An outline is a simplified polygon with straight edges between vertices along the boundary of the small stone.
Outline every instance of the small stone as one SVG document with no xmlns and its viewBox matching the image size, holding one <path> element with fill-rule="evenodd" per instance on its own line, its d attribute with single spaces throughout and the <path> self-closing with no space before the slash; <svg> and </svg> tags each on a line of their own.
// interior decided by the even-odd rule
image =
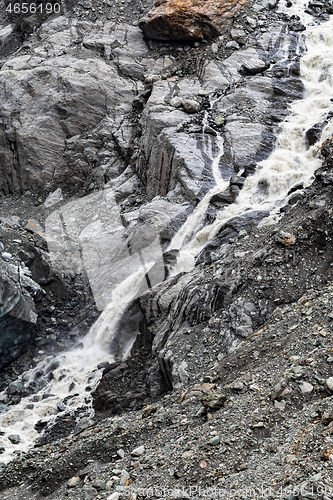
<svg viewBox="0 0 333 500">
<path fill-rule="evenodd" d="M 256 28 L 257 26 L 257 22 L 254 18 L 248 17 L 246 17 L 246 21 L 252 28 Z"/>
<path fill-rule="evenodd" d="M 246 39 L 247 35 L 245 31 L 241 29 L 231 29 L 230 32 L 231 38 L 238 43 L 238 44 L 243 45 L 246 43 Z"/>
<path fill-rule="evenodd" d="M 59 187 L 53 192 L 49 194 L 44 203 L 44 205 L 47 209 L 48 208 L 58 203 L 63 200 L 63 196 L 62 189 Z"/>
<path fill-rule="evenodd" d="M 284 379 L 274 386 L 274 387 L 271 393 L 271 399 L 274 400 L 280 400 L 285 399 L 283 398 L 291 392 L 291 390 L 286 386 L 286 382 Z"/>
<path fill-rule="evenodd" d="M 261 422 L 256 423 L 251 426 L 254 428 L 263 428 L 265 427 L 264 423 L 260 421 Z"/>
<path fill-rule="evenodd" d="M 211 393 L 203 396 L 202 400 L 201 400 L 203 405 L 206 409 L 213 410 L 217 410 L 223 407 L 226 400 L 226 396 L 223 394 L 215 394 Z"/>
<path fill-rule="evenodd" d="M 329 377 L 331 378 L 326 379 L 325 384 L 326 388 L 331 392 L 333 393 L 333 377 Z"/>
<path fill-rule="evenodd" d="M 218 436 L 215 436 L 209 440 L 208 444 L 213 445 L 211 446 L 215 446 L 219 444 L 221 440 L 220 437 L 221 436 L 216 435 Z"/>
<path fill-rule="evenodd" d="M 236 381 L 230 385 L 230 387 L 232 390 L 239 391 L 243 390 L 244 386 L 243 382 L 239 381 Z"/>
<path fill-rule="evenodd" d="M 275 400 L 274 403 L 275 408 L 276 408 L 281 411 L 284 411 L 285 410 L 286 402 L 284 400 L 280 401 Z"/>
<path fill-rule="evenodd" d="M 301 191 L 299 191 L 294 193 L 289 197 L 288 202 L 289 205 L 293 205 L 297 203 L 297 202 L 301 200 L 305 197 L 305 193 Z"/>
<path fill-rule="evenodd" d="M 113 487 L 114 483 L 114 481 L 110 480 L 106 482 L 106 490 L 110 491 Z"/>
<path fill-rule="evenodd" d="M 214 122 L 216 126 L 221 127 L 225 122 L 225 120 L 223 116 L 219 115 L 214 118 Z"/>
<path fill-rule="evenodd" d="M 301 391 L 303 395 L 310 394 L 313 390 L 314 388 L 310 383 L 304 382 L 299 386 Z"/>
<path fill-rule="evenodd" d="M 283 231 L 280 231 L 277 236 L 277 241 L 287 247 L 295 245 L 296 241 L 296 237 L 294 234 Z"/>
<path fill-rule="evenodd" d="M 67 485 L 69 488 L 73 488 L 79 485 L 80 483 L 80 477 L 78 476 L 74 476 L 76 477 L 73 477 L 67 481 Z"/>
<path fill-rule="evenodd" d="M 317 481 L 321 479 L 322 477 L 322 473 L 318 472 L 320 473 L 318 473 L 314 475 L 309 478 L 310 481 Z"/>
<path fill-rule="evenodd" d="M 240 47 L 240 45 L 234 40 L 227 42 L 226 47 L 228 49 L 233 49 L 238 50 Z"/>
<path fill-rule="evenodd" d="M 142 418 L 147 418 L 156 412 L 157 412 L 158 408 L 157 406 L 147 405 L 142 411 Z"/>
<path fill-rule="evenodd" d="M 201 108 L 201 106 L 199 102 L 193 99 L 184 99 L 183 102 L 183 106 L 186 113 L 193 114 L 199 112 Z"/>
<path fill-rule="evenodd" d="M 287 463 L 294 463 L 292 462 L 296 461 L 296 456 L 292 454 L 288 454 L 290 455 L 286 455 L 285 459 Z"/>
<path fill-rule="evenodd" d="M 117 455 L 122 459 L 124 458 L 125 454 L 124 450 L 123 449 L 119 449 L 118 451 L 117 449 Z"/>
<path fill-rule="evenodd" d="M 144 445 L 141 446 L 136 448 L 131 452 L 131 454 L 132 456 L 137 457 L 141 456 L 144 453 L 145 449 Z"/>
<path fill-rule="evenodd" d="M 301 358 L 302 357 L 295 355 L 293 355 L 289 357 L 290 362 L 294 363 L 299 361 Z"/>
<path fill-rule="evenodd" d="M 327 425 L 333 421 L 333 409 L 331 410 L 324 411 L 324 413 L 322 415 L 322 420 L 325 425 Z"/>
<path fill-rule="evenodd" d="M 231 49 L 236 50 L 240 49 L 239 42 L 238 44 L 235 40 L 231 40 L 231 41 L 225 44 L 225 48 L 227 49 Z"/>
<path fill-rule="evenodd" d="M 178 107 L 182 106 L 182 99 L 180 97 L 176 96 L 174 97 L 170 100 L 170 105 L 176 108 L 180 108 Z"/>
<path fill-rule="evenodd" d="M 19 444 L 21 440 L 20 436 L 18 435 L 9 435 L 8 438 L 12 444 Z"/>
<path fill-rule="evenodd" d="M 212 43 L 211 48 L 212 51 L 215 55 L 218 51 L 218 47 L 219 48 L 217 43 Z"/>
<path fill-rule="evenodd" d="M 1 255 L 3 259 L 3 260 L 8 261 L 12 259 L 12 254 L 11 254 L 7 252 L 3 252 Z"/>
<path fill-rule="evenodd" d="M 97 491 L 106 490 L 106 482 L 102 480 L 96 480 L 92 482 L 92 485 Z"/>
<path fill-rule="evenodd" d="M 107 497 L 107 500 L 119 500 L 120 494 L 121 493 L 115 492 L 113 494 Z"/>
<path fill-rule="evenodd" d="M 125 470 L 122 470 L 120 477 L 119 485 L 121 486 L 125 486 L 127 482 L 130 478 L 130 477 L 129 473 Z"/>
<path fill-rule="evenodd" d="M 249 58 L 249 59 L 245 61 L 242 65 L 241 70 L 246 73 L 249 73 L 253 75 L 264 71 L 268 68 L 268 64 L 264 61 L 258 58 Z"/>
<path fill-rule="evenodd" d="M 323 452 L 322 456 L 323 460 L 332 460 L 333 454 L 333 449 L 331 448 L 332 449 L 327 449 Z"/>
</svg>

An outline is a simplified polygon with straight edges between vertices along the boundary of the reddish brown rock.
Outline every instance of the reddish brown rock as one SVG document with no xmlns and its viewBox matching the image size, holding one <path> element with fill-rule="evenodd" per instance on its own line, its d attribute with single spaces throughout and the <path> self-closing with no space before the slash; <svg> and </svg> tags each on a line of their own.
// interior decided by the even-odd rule
<svg viewBox="0 0 333 500">
<path fill-rule="evenodd" d="M 234 14 L 246 5 L 246 0 L 226 0 L 222 1 L 210 0 L 155 0 L 155 9 L 139 21 L 139 26 L 147 37 L 155 39 L 166 40 L 190 40 L 211 39 L 224 33 L 230 26 L 233 20 Z"/>
</svg>

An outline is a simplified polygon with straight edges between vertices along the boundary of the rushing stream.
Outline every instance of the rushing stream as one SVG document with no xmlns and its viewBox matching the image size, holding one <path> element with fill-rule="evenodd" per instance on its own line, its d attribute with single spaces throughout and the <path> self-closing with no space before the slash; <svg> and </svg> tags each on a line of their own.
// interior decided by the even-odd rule
<svg viewBox="0 0 333 500">
<path fill-rule="evenodd" d="M 210 147 L 211 166 L 216 184 L 205 196 L 172 240 L 170 247 L 179 249 L 180 253 L 174 274 L 192 269 L 196 255 L 216 234 L 226 220 L 251 210 L 265 209 L 272 212 L 270 219 L 274 221 L 278 208 L 284 203 L 289 189 L 298 182 L 310 183 L 314 171 L 320 166 L 319 143 L 307 148 L 304 133 L 315 124 L 322 121 L 333 108 L 332 98 L 333 78 L 333 19 L 320 25 L 312 23 L 310 16 L 304 15 L 302 21 L 307 24 L 306 37 L 307 52 L 301 62 L 301 75 L 305 88 L 304 99 L 292 103 L 290 115 L 283 125 L 274 151 L 269 158 L 259 164 L 253 176 L 247 178 L 236 202 L 222 210 L 212 224 L 202 227 L 203 222 L 211 197 L 227 188 L 229 183 L 221 178 L 219 163 L 223 150 L 223 139 L 219 136 L 218 148 Z M 25 387 L 33 383 L 38 390 L 35 394 L 22 398 L 21 402 L 0 416 L 0 423 L 3 434 L 1 440 L 6 450 L 0 457 L 0 461 L 5 463 L 12 459 L 16 451 L 25 451 L 32 447 L 39 434 L 35 428 L 37 422 L 55 421 L 60 411 L 70 412 L 83 405 L 91 408 L 91 389 L 95 387 L 102 374 L 96 367 L 100 362 L 113 361 L 112 355 L 108 353 L 117 324 L 132 299 L 144 290 L 164 279 L 159 275 L 150 276 L 148 286 L 142 287 L 155 261 L 163 258 L 157 243 L 145 253 L 149 256 L 143 265 L 142 257 L 137 259 L 135 265 L 128 265 L 128 259 L 123 267 L 126 271 L 114 280 L 110 294 L 112 298 L 107 305 L 101 315 L 84 340 L 82 346 L 54 357 L 48 356 L 34 368 L 23 374 L 20 380 Z M 333 135 L 333 125 L 328 125 L 323 131 L 321 141 Z M 116 213 L 114 230 L 108 235 L 113 242 L 117 236 L 119 227 Z M 7 437 L 19 434 L 20 442 L 16 444 Z M 124 349 L 124 355 L 130 349 L 134 337 Z M 304 8 L 294 2 L 295 13 Z"/>
</svg>

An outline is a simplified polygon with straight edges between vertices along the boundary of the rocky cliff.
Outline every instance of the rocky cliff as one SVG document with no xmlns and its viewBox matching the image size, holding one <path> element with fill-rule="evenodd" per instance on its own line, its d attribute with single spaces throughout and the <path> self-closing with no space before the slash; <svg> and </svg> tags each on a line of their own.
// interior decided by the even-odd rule
<svg viewBox="0 0 333 500">
<path fill-rule="evenodd" d="M 90 410 L 87 399 L 81 408 L 69 409 L 67 397 L 54 407 L 51 424 L 41 416 L 34 428 L 41 434 L 34 449 L 24 454 L 20 449 L 20 435 L 5 436 L 0 445 L 0 455 L 6 452 L 9 439 L 18 457 L 0 469 L 0 484 L 3 499 L 36 500 L 40 498 L 104 499 L 161 497 L 171 498 L 210 497 L 228 495 L 234 490 L 238 499 L 251 487 L 253 498 L 274 498 L 281 491 L 282 498 L 333 498 L 332 467 L 332 265 L 332 111 L 329 103 L 314 99 L 312 124 L 305 131 L 301 119 L 292 126 L 304 130 L 301 146 L 286 151 L 266 175 L 257 170 L 277 146 L 276 141 L 294 104 L 308 94 L 301 65 L 310 44 L 300 17 L 275 2 L 155 1 L 81 2 L 62 2 L 60 12 L 29 15 L 10 13 L 8 0 L 0 3 L 0 347 L 1 387 L 0 412 L 10 426 L 11 411 L 29 395 L 30 410 L 42 398 L 38 389 L 57 376 L 58 361 L 38 371 L 39 361 L 79 344 L 98 314 L 112 299 L 114 287 L 137 272 L 137 263 L 146 267 L 142 282 L 122 313 L 107 344 L 114 361 L 101 363 L 102 378 L 95 388 L 87 381 L 85 391 L 92 396 L 95 415 Z M 328 19 L 333 10 L 329 2 L 310 2 L 305 11 L 314 25 Z M 314 88 L 330 85 L 330 67 L 320 70 L 310 61 L 317 78 Z M 304 163 L 313 161 L 317 168 L 307 178 L 296 148 L 304 149 Z M 118 312 L 114 310 L 100 318 L 104 333 Z M 23 373 L 36 367 L 33 383 Z M 273 197 L 282 184 L 286 190 L 281 199 Z M 295 160 L 290 173 L 282 168 L 289 160 Z M 253 185 L 250 198 L 240 196 Z M 316 122 L 318 108 L 324 110 Z"/>
</svg>

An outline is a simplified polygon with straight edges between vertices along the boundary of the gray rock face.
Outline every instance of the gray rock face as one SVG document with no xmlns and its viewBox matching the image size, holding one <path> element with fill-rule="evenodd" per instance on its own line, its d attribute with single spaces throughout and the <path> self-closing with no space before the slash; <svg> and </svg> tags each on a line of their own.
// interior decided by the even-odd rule
<svg viewBox="0 0 333 500">
<path fill-rule="evenodd" d="M 129 108 L 129 102 L 134 96 L 134 90 L 125 79 L 119 83 L 119 77 L 115 69 L 96 59 L 79 60 L 68 56 L 60 56 L 46 62 L 39 58 L 32 58 L 24 56 L 4 65 L 0 73 L 0 99 L 2 111 L 2 128 L 1 133 L 2 141 L 0 155 L 2 168 L 0 191 L 5 194 L 28 189 L 42 191 L 56 177 L 59 181 L 69 174 L 69 166 L 65 161 L 64 154 L 67 148 L 66 141 L 99 123 L 106 113 L 115 129 L 119 128 L 123 115 Z M 76 176 L 86 175 L 85 165 L 73 165 Z M 118 85 L 120 86 L 123 99 L 118 100 Z M 17 121 L 16 116 L 20 116 L 20 122 Z"/>
<path fill-rule="evenodd" d="M 277 71 L 291 65 L 284 47 L 302 47 L 301 36 L 294 33 L 286 34 L 282 23 L 274 23 L 271 27 L 270 31 L 259 36 L 250 47 L 233 54 L 222 62 L 208 60 L 203 63 L 200 78 L 171 78 L 154 82 L 152 92 L 142 114 L 141 123 L 143 138 L 140 145 L 139 157 L 135 168 L 140 178 L 147 187 L 148 196 L 152 198 L 158 194 L 173 199 L 181 196 L 195 205 L 215 183 L 211 169 L 213 161 L 220 150 L 218 137 L 208 134 L 203 121 L 207 116 L 204 111 L 196 113 L 194 121 L 179 108 L 175 110 L 174 103 L 194 99 L 200 102 L 206 101 L 210 128 L 218 129 L 223 139 L 223 153 L 219 162 L 221 176 L 226 179 L 245 168 L 247 173 L 252 173 L 256 163 L 269 155 L 273 146 L 278 123 L 287 115 L 287 103 L 292 99 L 301 97 L 303 89 L 300 80 L 294 77 L 276 78 Z M 262 75 L 255 75 L 242 79 L 242 70 L 252 59 L 255 68 L 252 72 L 268 70 Z M 214 95 L 215 101 L 210 107 L 208 100 L 210 95 Z M 267 70 L 272 59 L 276 62 Z"/>
<path fill-rule="evenodd" d="M 215 183 L 211 171 L 212 163 L 220 151 L 219 140 L 215 133 L 217 116 L 222 118 L 219 131 L 224 142 L 224 152 L 220 162 L 220 170 L 223 178 L 227 179 L 240 169 L 267 156 L 271 150 L 277 122 L 286 115 L 288 99 L 300 96 L 302 89 L 298 81 L 276 79 L 275 74 L 290 65 L 286 48 L 301 47 L 299 34 L 286 34 L 281 23 L 275 23 L 267 33 L 249 41 L 248 47 L 233 54 L 222 62 L 211 60 L 204 61 L 198 75 L 191 77 L 177 76 L 177 66 L 172 55 L 154 59 L 138 27 L 109 23 L 70 22 L 64 15 L 44 23 L 38 32 L 39 42 L 32 46 L 32 54 L 9 59 L 0 69 L 0 193 L 6 194 L 29 189 L 37 193 L 54 190 L 61 183 L 78 188 L 92 176 L 102 179 L 118 177 L 129 162 L 134 150 L 138 149 L 138 156 L 133 162 L 133 168 L 145 185 L 150 199 L 157 195 L 168 196 L 169 201 L 182 199 L 196 204 Z M 265 76 L 251 76 L 242 81 L 242 68 L 251 61 L 257 61 Z M 219 92 L 221 96 L 209 110 L 209 96 Z M 175 97 L 183 103 L 183 108 L 174 108 Z M 137 114 L 144 108 L 138 127 Z M 272 58 L 276 62 L 264 72 Z M 138 128 L 142 130 L 140 140 L 136 137 Z M 268 124 L 267 117 L 274 117 L 273 124 Z M 236 84 L 238 89 L 230 92 L 230 87 Z M 152 90 L 149 98 L 149 87 L 152 83 Z M 203 123 L 208 118 L 209 126 Z"/>
<path fill-rule="evenodd" d="M 107 170 L 111 160 L 119 159 L 118 150 L 125 159 L 131 154 L 131 143 L 134 131 L 133 126 L 126 117 L 138 92 L 143 89 L 141 81 L 148 65 L 139 65 L 137 59 L 146 55 L 147 48 L 138 29 L 124 25 L 116 29 L 110 22 L 102 31 L 89 22 L 70 26 L 68 19 L 61 17 L 44 24 L 39 33 L 40 41 L 32 56 L 22 56 L 11 59 L 2 66 L 0 73 L 1 138 L 0 149 L 1 180 L 0 191 L 5 194 L 29 189 L 39 193 L 49 187 L 52 182 L 65 180 L 74 183 L 77 178 L 84 180 L 92 168 L 101 166 L 103 171 Z M 87 132 L 93 130 L 99 124 L 97 145 L 82 141 Z M 74 54 L 78 39 L 83 41 L 83 47 L 79 56 Z M 100 150 L 103 143 L 108 145 L 108 157 Z M 105 58 L 95 57 L 96 52 L 104 51 Z M 111 53 L 115 62 L 110 62 Z M 122 44 L 126 38 L 125 49 Z M 117 148 L 117 154 L 111 154 Z"/>
<path fill-rule="evenodd" d="M 30 339 L 32 332 L 32 325 L 36 323 L 37 317 L 33 297 L 42 292 L 41 289 L 26 273 L 27 269 L 24 270 L 6 262 L 0 257 L 0 359 L 0 368 L 14 359 L 25 349 L 27 343 Z"/>
</svg>

